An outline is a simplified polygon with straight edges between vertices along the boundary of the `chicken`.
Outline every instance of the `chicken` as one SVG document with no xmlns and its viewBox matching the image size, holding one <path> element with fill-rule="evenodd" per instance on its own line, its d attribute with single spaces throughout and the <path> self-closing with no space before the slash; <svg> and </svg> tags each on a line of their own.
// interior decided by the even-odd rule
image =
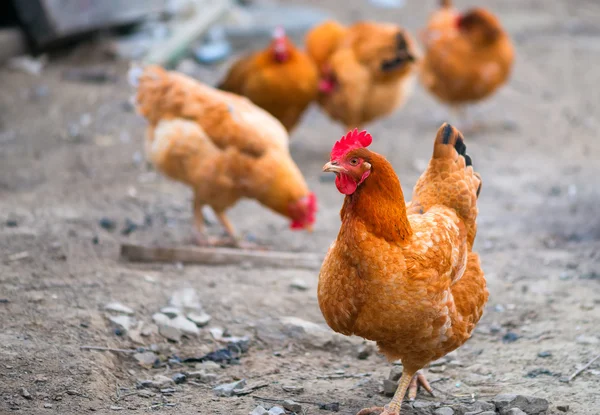
<svg viewBox="0 0 600 415">
<path fill-rule="evenodd" d="M 257 105 L 270 113 L 282 123 L 289 132 L 293 130 L 310 104 L 316 99 L 318 91 L 318 74 L 316 66 L 306 54 L 295 47 L 282 28 L 277 28 L 274 33 L 274 37 L 269 47 L 265 50 L 254 53 L 239 60 L 231 68 L 219 87 L 223 90 L 245 96 Z"/>
<path fill-rule="evenodd" d="M 473 170 L 461 132 L 445 123 L 436 134 L 432 159 L 415 186 L 413 200 L 406 206 L 399 181 L 390 163 L 382 156 L 367 149 L 373 138 L 366 132 L 352 131 L 333 145 L 330 160 L 322 170 L 336 173 L 335 185 L 339 191 L 346 195 L 341 212 L 341 229 L 326 256 L 319 275 L 318 292 L 319 305 L 326 321 L 333 330 L 346 335 L 357 335 L 377 342 L 380 350 L 390 360 L 402 359 L 403 372 L 396 394 L 386 408 L 371 408 L 358 412 L 362 415 L 377 411 L 387 415 L 399 415 L 404 394 L 409 388 L 409 398 L 414 400 L 419 383 L 432 392 L 420 368 L 465 344 L 482 314 L 488 293 L 478 254 L 472 251 L 476 232 L 477 200 L 482 180 Z"/>
<path fill-rule="evenodd" d="M 345 29 L 331 22 L 327 22 L 315 28 L 307 35 L 307 50 L 312 59 L 318 63 L 321 77 L 319 84 L 318 102 L 325 112 L 333 119 L 340 122 L 348 129 L 357 128 L 376 119 L 388 115 L 401 106 L 410 95 L 414 82 L 418 57 L 418 52 L 412 37 L 403 29 L 395 25 L 370 22 L 359 22 Z"/>
<path fill-rule="evenodd" d="M 216 244 L 225 241 L 212 241 L 205 235 L 202 209 L 206 204 L 213 209 L 229 236 L 226 241 L 240 244 L 232 225 L 224 212 L 242 198 L 252 198 L 279 214 L 291 218 L 291 229 L 310 229 L 315 221 L 316 197 L 310 192 L 300 171 L 292 159 L 288 147 L 288 136 L 280 122 L 245 98 L 212 88 L 176 72 L 169 72 L 157 66 L 150 66 L 144 69 L 134 67 L 130 72 L 130 80 L 137 89 L 136 103 L 138 112 L 148 120 L 146 151 L 149 158 L 159 170 L 167 176 L 190 186 L 194 193 L 193 208 L 198 241 L 203 244 Z"/>
<path fill-rule="evenodd" d="M 420 70 L 420 78 L 423 85 L 441 102 L 450 105 L 465 128 L 475 129 L 476 125 L 469 125 L 466 121 L 465 105 L 487 98 L 506 82 L 513 66 L 514 50 L 510 38 L 501 26 L 499 21 L 492 13 L 482 8 L 475 8 L 461 14 L 453 8 L 451 0 L 442 0 L 440 9 L 433 13 L 422 35 L 425 51 Z"/>
</svg>

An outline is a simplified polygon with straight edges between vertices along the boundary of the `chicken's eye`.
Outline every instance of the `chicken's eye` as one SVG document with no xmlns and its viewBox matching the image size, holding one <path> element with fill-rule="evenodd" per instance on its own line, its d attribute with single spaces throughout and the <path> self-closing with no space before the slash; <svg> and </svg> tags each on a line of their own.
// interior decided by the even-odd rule
<svg viewBox="0 0 600 415">
<path fill-rule="evenodd" d="M 358 163 L 359 162 L 357 158 L 353 158 L 350 160 L 350 164 L 354 166 L 356 166 Z"/>
</svg>

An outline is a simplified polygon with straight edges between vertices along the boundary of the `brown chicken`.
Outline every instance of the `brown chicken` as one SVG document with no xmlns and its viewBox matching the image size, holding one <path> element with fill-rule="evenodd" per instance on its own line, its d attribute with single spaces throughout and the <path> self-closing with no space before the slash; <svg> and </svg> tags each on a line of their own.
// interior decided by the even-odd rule
<svg viewBox="0 0 600 415">
<path fill-rule="evenodd" d="M 482 8 L 474 8 L 462 14 L 454 9 L 450 0 L 442 0 L 440 9 L 434 12 L 421 36 L 425 49 L 420 76 L 422 84 L 440 101 L 451 106 L 462 124 L 466 122 L 465 105 L 486 99 L 506 82 L 510 74 L 514 58 L 514 50 L 510 39 L 501 26 L 499 21 L 492 13 Z M 469 129 L 476 127 L 473 125 L 468 125 Z"/>
<path fill-rule="evenodd" d="M 403 372 L 396 394 L 386 408 L 371 408 L 360 411 L 360 415 L 376 412 L 399 415 L 404 395 L 409 388 L 409 399 L 415 399 L 419 383 L 431 392 L 424 375 L 418 370 L 466 343 L 482 313 L 489 294 L 478 256 L 472 249 L 476 233 L 477 199 L 481 185 L 480 177 L 473 170 L 461 132 L 445 123 L 436 134 L 432 159 L 416 185 L 412 202 L 406 206 L 400 183 L 390 163 L 382 156 L 367 149 L 373 138 L 367 133 L 355 130 L 336 142 L 331 153 L 331 161 L 324 166 L 324 171 L 336 173 L 336 189 L 346 195 L 341 212 L 341 228 L 324 261 L 319 278 L 318 293 L 319 305 L 327 323 L 333 330 L 348 335 L 355 335 L 378 342 L 379 350 L 391 360 L 402 359 Z"/>
<path fill-rule="evenodd" d="M 212 88 L 176 72 L 169 72 L 157 66 L 150 66 L 145 69 L 135 68 L 130 71 L 130 80 L 137 89 L 137 111 L 150 122 L 147 131 L 146 152 L 158 170 L 173 179 L 189 185 L 194 191 L 194 215 L 199 244 L 216 244 L 224 241 L 210 241 L 204 232 L 203 206 L 208 205 L 213 209 L 230 237 L 225 242 L 241 245 L 231 224 L 224 212 L 242 198 L 252 198 L 274 211 L 291 219 L 291 229 L 311 229 L 315 220 L 316 198 L 309 190 L 303 176 L 291 157 L 288 148 L 288 136 L 280 122 L 245 98 Z"/>
<path fill-rule="evenodd" d="M 306 54 L 295 47 L 282 28 L 277 28 L 274 33 L 274 37 L 269 47 L 265 50 L 254 53 L 239 60 L 232 66 L 219 88 L 223 90 L 245 96 L 258 106 L 266 110 L 281 122 L 289 132 L 296 126 L 307 107 L 316 99 L 318 88 L 318 75 L 316 66 Z"/>
<path fill-rule="evenodd" d="M 418 52 L 412 37 L 403 29 L 395 25 L 370 22 L 359 22 L 347 28 L 330 21 L 313 29 L 306 37 L 307 51 L 311 57 L 319 65 L 320 75 L 318 102 L 325 112 L 333 119 L 340 122 L 348 129 L 356 128 L 391 113 L 405 102 L 412 90 L 418 57 Z"/>
</svg>

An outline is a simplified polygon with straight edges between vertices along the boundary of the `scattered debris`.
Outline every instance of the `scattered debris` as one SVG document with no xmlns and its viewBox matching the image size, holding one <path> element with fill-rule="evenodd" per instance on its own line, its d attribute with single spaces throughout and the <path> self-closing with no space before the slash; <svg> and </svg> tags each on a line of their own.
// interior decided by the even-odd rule
<svg viewBox="0 0 600 415">
<path fill-rule="evenodd" d="M 23 252 L 16 253 L 8 256 L 8 260 L 11 261 L 17 261 L 28 258 L 29 257 L 29 253 L 26 251 L 21 251 Z"/>
<path fill-rule="evenodd" d="M 292 400 L 284 400 L 282 406 L 287 410 L 296 413 L 302 413 L 302 405 Z"/>
<path fill-rule="evenodd" d="M 49 403 L 46 403 L 43 405 L 45 409 L 50 409 L 54 406 L 53 405 Z"/>
<path fill-rule="evenodd" d="M 596 360 L 600 359 L 600 355 L 597 355 L 586 364 L 582 367 L 573 373 L 566 381 L 567 383 L 572 381 L 574 379 L 579 375 L 588 369 Z"/>
<path fill-rule="evenodd" d="M 211 320 L 212 318 L 209 314 L 205 313 L 202 313 L 192 312 L 185 315 L 191 321 L 196 324 L 197 327 L 203 327 L 207 325 Z"/>
<path fill-rule="evenodd" d="M 134 321 L 130 316 L 124 315 L 119 315 L 117 316 L 109 316 L 108 319 L 120 329 L 123 330 L 123 334 L 128 332 L 134 325 Z"/>
<path fill-rule="evenodd" d="M 242 390 L 246 385 L 246 381 L 243 379 L 238 381 L 226 384 L 219 385 L 214 388 L 213 391 L 217 396 L 224 397 L 230 397 L 234 395 L 236 390 Z"/>
<path fill-rule="evenodd" d="M 140 365 L 141 366 L 147 368 L 151 368 L 154 364 L 157 359 L 157 357 L 154 352 L 148 351 L 147 352 L 137 353 L 133 356 Z"/>
<path fill-rule="evenodd" d="M 116 222 L 113 220 L 109 218 L 104 217 L 99 220 L 99 226 L 104 229 L 108 231 L 113 231 L 116 227 Z"/>
<path fill-rule="evenodd" d="M 139 396 L 145 398 L 151 398 L 155 396 L 156 396 L 156 394 L 152 392 L 145 390 L 141 390 L 136 394 Z"/>
<path fill-rule="evenodd" d="M 528 372 L 525 376 L 529 378 L 535 378 L 542 375 L 554 376 L 555 374 L 549 370 L 544 368 L 537 368 Z"/>
<path fill-rule="evenodd" d="M 434 411 L 434 415 L 454 415 L 454 411 L 452 408 L 448 407 L 443 407 L 439 408 Z"/>
<path fill-rule="evenodd" d="M 269 411 L 268 411 L 263 407 L 259 405 L 248 415 L 269 415 Z"/>
<path fill-rule="evenodd" d="M 505 343 L 512 343 L 517 341 L 521 336 L 513 332 L 508 331 L 502 338 L 502 342 Z"/>
<path fill-rule="evenodd" d="M 139 225 L 134 222 L 130 219 L 126 218 L 124 226 L 121 232 L 122 235 L 127 236 L 134 232 L 135 231 L 139 228 Z"/>
<path fill-rule="evenodd" d="M 567 404 L 557 404 L 556 409 L 562 412 L 568 412 L 570 408 L 571 407 Z"/>
<path fill-rule="evenodd" d="M 32 399 L 32 397 L 28 390 L 26 388 L 22 388 L 20 392 L 21 392 L 21 397 L 22 395 L 25 399 L 30 400 Z"/>
<path fill-rule="evenodd" d="M 217 375 L 213 373 L 209 373 L 205 370 L 201 370 L 201 371 L 187 373 L 187 377 L 190 379 L 198 380 L 202 383 L 211 383 L 217 380 Z"/>
<path fill-rule="evenodd" d="M 113 83 L 117 82 L 118 78 L 116 74 L 104 68 L 96 67 L 92 67 L 88 68 L 70 68 L 64 71 L 62 75 L 63 80 L 88 83 L 101 84 L 110 82 Z"/>
<path fill-rule="evenodd" d="M 159 323 L 159 331 L 160 335 L 161 335 L 167 339 L 175 342 L 179 342 L 181 339 L 182 335 L 181 331 L 174 327 L 169 325 L 160 325 Z"/>
<path fill-rule="evenodd" d="M 552 355 L 553 354 L 549 351 L 542 351 L 537 354 L 538 357 L 543 358 L 551 357 Z"/>
<path fill-rule="evenodd" d="M 304 280 L 300 279 L 295 279 L 290 283 L 290 287 L 293 289 L 299 290 L 300 291 L 304 291 L 308 290 L 308 285 Z"/>
<path fill-rule="evenodd" d="M 80 350 L 86 350 L 103 351 L 107 351 L 119 353 L 135 353 L 138 351 L 135 349 L 123 349 L 106 347 L 96 346 L 80 346 Z M 38 381 L 37 379 L 36 382 Z"/>
<path fill-rule="evenodd" d="M 124 409 L 124 408 L 120 406 L 112 405 L 111 407 L 110 405 L 110 410 L 116 411 L 120 411 Z"/>
<path fill-rule="evenodd" d="M 282 385 L 282 389 L 286 392 L 294 394 L 302 394 L 304 391 L 304 387 L 300 386 L 294 386 L 286 385 Z"/>
<path fill-rule="evenodd" d="M 522 409 L 517 408 L 512 408 L 507 411 L 503 412 L 504 415 L 529 415 L 521 410 Z"/>
<path fill-rule="evenodd" d="M 174 375 L 173 374 L 172 380 L 173 380 L 175 384 L 180 384 L 185 382 L 187 378 L 188 377 L 184 374 L 182 373 L 178 373 Z"/>
<path fill-rule="evenodd" d="M 515 408 L 519 409 L 529 415 L 539 415 L 544 414 L 547 410 L 549 405 L 546 399 L 530 396 L 511 394 L 501 394 L 496 396 L 492 400 L 496 408 L 500 413 L 502 415 L 507 415 L 509 410 Z"/>
<path fill-rule="evenodd" d="M 259 389 L 261 389 L 269 386 L 269 384 L 267 383 L 256 383 L 258 384 L 253 384 L 245 387 L 245 388 L 236 390 L 235 389 L 234 394 L 238 396 L 248 395 Z"/>
<path fill-rule="evenodd" d="M 108 304 L 103 308 L 107 311 L 110 311 L 127 315 L 132 315 L 136 312 L 135 311 L 129 307 L 117 302 L 113 302 Z"/>
<path fill-rule="evenodd" d="M 162 375 L 156 375 L 151 381 L 149 386 L 152 388 L 159 390 L 175 385 L 174 380 L 170 378 Z"/>
</svg>

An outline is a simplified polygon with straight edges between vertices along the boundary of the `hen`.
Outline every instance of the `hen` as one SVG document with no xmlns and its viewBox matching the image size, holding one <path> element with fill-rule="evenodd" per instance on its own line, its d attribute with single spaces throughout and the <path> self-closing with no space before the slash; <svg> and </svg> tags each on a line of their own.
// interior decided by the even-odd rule
<svg viewBox="0 0 600 415">
<path fill-rule="evenodd" d="M 169 72 L 157 66 L 150 66 L 144 69 L 134 68 L 130 71 L 130 80 L 137 89 L 136 103 L 138 112 L 150 122 L 147 129 L 146 152 L 158 170 L 173 179 L 189 185 L 194 191 L 194 216 L 199 242 L 213 244 L 205 235 L 202 207 L 207 204 L 213 209 L 230 237 L 239 243 L 233 227 L 224 212 L 242 198 L 252 198 L 274 211 L 291 219 L 291 229 L 310 229 L 315 221 L 316 198 L 309 190 L 300 170 L 291 158 L 288 147 L 288 136 L 281 123 L 246 99 L 230 93 L 219 91 L 176 72 Z"/>
<path fill-rule="evenodd" d="M 327 22 L 314 28 L 307 36 L 307 50 L 312 59 L 319 65 L 320 75 L 318 103 L 331 118 L 342 123 L 348 129 L 356 128 L 391 113 L 402 105 L 411 93 L 418 56 L 417 48 L 411 36 L 403 29 L 395 25 L 370 22 L 359 22 L 346 28 L 334 22 Z"/>
<path fill-rule="evenodd" d="M 482 100 L 490 96 L 507 81 L 512 68 L 514 57 L 513 46 L 509 37 L 503 29 L 499 21 L 492 13 L 482 8 L 475 8 L 461 14 L 454 9 L 450 0 L 442 0 L 440 9 L 433 13 L 422 35 L 425 52 L 421 67 L 420 79 L 423 85 L 440 101 L 451 106 L 463 124 L 465 120 L 465 105 Z"/>
<path fill-rule="evenodd" d="M 307 107 L 316 99 L 318 88 L 318 75 L 316 66 L 310 58 L 303 52 L 296 48 L 286 35 L 282 28 L 277 28 L 274 33 L 273 39 L 269 47 L 262 51 L 254 53 L 239 60 L 231 67 L 225 78 L 219 86 L 220 89 L 245 96 L 258 106 L 266 110 L 281 122 L 289 132 L 296 126 Z"/>
<path fill-rule="evenodd" d="M 446 123 L 438 130 L 431 161 L 416 185 L 412 202 L 406 206 L 400 183 L 390 163 L 382 156 L 367 149 L 373 139 L 368 133 L 355 130 L 336 142 L 331 153 L 331 161 L 324 166 L 324 171 L 335 173 L 337 190 L 346 195 L 341 212 L 341 228 L 325 259 L 319 276 L 318 293 L 319 305 L 326 321 L 333 330 L 348 335 L 357 335 L 377 342 L 380 350 L 391 360 L 402 359 L 403 371 L 398 388 L 390 404 L 383 408 L 369 408 L 358 413 L 362 415 L 376 411 L 398 415 L 405 392 L 409 388 L 409 398 L 414 399 L 419 383 L 432 392 L 420 369 L 464 344 L 469 338 L 482 313 L 488 294 L 478 255 L 472 249 L 476 233 L 477 199 L 481 185 L 480 177 L 473 170 L 461 133 Z"/>
</svg>

